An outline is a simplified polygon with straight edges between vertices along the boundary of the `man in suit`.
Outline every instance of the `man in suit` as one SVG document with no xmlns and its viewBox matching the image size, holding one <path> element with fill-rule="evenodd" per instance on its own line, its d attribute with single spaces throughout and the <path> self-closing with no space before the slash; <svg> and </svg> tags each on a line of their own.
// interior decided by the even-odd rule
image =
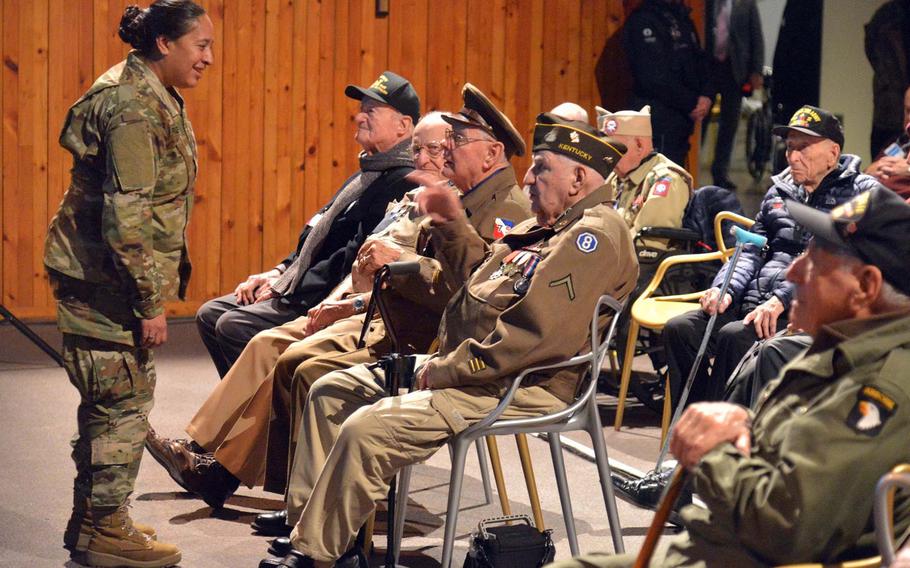
<svg viewBox="0 0 910 568">
<path fill-rule="evenodd" d="M 271 270 L 250 276 L 236 287 L 234 292 L 207 302 L 197 312 L 196 320 L 199 331 L 221 377 L 225 376 L 250 339 L 260 331 L 284 324 L 302 315 L 328 295 L 351 270 L 356 254 L 368 235 L 382 218 L 389 202 L 400 197 L 415 186 L 404 177 L 414 169 L 410 145 L 414 125 L 420 116 L 419 98 L 409 81 L 392 72 L 386 71 L 368 88 L 349 85 L 344 92 L 348 97 L 360 101 L 360 110 L 355 117 L 355 138 L 363 149 L 360 158 L 360 170 L 348 178 L 330 202 L 311 219 L 301 233 L 295 250 Z"/>
<path fill-rule="evenodd" d="M 736 188 L 728 173 L 733 145 L 739 121 L 743 87 L 747 82 L 752 90 L 761 88 L 763 84 L 762 70 L 764 62 L 764 43 L 760 19 L 755 0 L 708 0 L 706 7 L 708 21 L 706 27 L 706 49 L 709 59 L 711 82 L 714 92 L 721 97 L 718 131 L 711 171 L 714 184 L 732 190 Z M 704 120 L 703 131 L 709 122 Z"/>
</svg>

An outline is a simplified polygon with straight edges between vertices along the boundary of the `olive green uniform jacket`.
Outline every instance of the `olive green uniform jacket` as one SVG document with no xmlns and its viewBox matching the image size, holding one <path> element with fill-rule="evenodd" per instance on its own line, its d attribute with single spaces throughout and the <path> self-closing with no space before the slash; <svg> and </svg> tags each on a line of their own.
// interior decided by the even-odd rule
<svg viewBox="0 0 910 568">
<path fill-rule="evenodd" d="M 876 555 L 872 506 L 875 483 L 895 465 L 910 461 L 910 313 L 904 312 L 863 320 L 846 320 L 824 328 L 807 353 L 784 368 L 780 379 L 770 384 L 760 397 L 753 421 L 752 457 L 744 457 L 727 443 L 706 454 L 696 470 L 695 488 L 708 510 L 691 507 L 683 510 L 689 537 L 670 549 L 666 566 L 759 566 L 804 562 L 831 562 Z M 898 498 L 895 509 L 896 526 L 900 534 L 910 519 L 907 500 Z"/>
<path fill-rule="evenodd" d="M 622 301 L 634 288 L 638 273 L 638 265 L 629 231 L 613 208 L 610 188 L 602 186 L 571 207 L 550 227 L 540 227 L 533 218 L 518 225 L 504 238 L 488 246 L 466 223 L 451 222 L 435 227 L 433 233 L 440 243 L 439 257 L 447 273 L 466 282 L 449 303 L 440 326 L 439 356 L 427 363 L 429 382 L 436 389 L 488 383 L 513 377 L 526 367 L 565 360 L 581 351 L 587 340 L 592 307 L 601 295 L 608 294 Z M 573 401 L 578 377 L 576 371 L 569 370 L 532 378 L 526 386 L 540 385 L 562 401 Z"/>
<path fill-rule="evenodd" d="M 678 228 L 682 227 L 683 215 L 693 190 L 693 181 L 691 175 L 683 168 L 656 151 L 650 155 L 625 178 L 620 178 L 614 171 L 606 182 L 612 187 L 617 203 L 617 208 L 634 236 L 644 227 L 665 227 Z M 646 239 L 643 243 L 654 248 L 667 249 L 664 239 Z"/>
<path fill-rule="evenodd" d="M 185 233 L 192 201 L 192 190 L 197 171 L 195 139 L 180 96 L 174 88 L 166 89 L 155 74 L 134 52 L 124 61 L 109 70 L 70 108 L 59 141 L 74 156 L 71 183 L 48 230 L 44 258 L 58 301 L 58 323 L 61 331 L 133 346 L 139 319 L 150 319 L 164 313 L 164 301 L 184 296 L 190 272 Z"/>
</svg>

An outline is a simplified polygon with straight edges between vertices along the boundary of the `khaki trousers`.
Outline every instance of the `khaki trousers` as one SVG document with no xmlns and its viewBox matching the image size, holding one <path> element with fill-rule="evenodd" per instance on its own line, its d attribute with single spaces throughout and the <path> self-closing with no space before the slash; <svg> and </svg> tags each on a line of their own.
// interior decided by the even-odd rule
<svg viewBox="0 0 910 568">
<path fill-rule="evenodd" d="M 303 316 L 286 324 L 260 332 L 249 342 L 238 359 L 200 408 L 185 429 L 192 439 L 216 455 L 216 459 L 244 483 L 251 487 L 262 483 L 266 455 L 265 448 L 272 398 L 272 372 L 280 356 L 288 347 L 304 338 L 307 318 Z"/>
<path fill-rule="evenodd" d="M 374 365 L 360 365 L 350 369 L 334 372 L 316 381 L 311 388 L 302 412 L 300 431 L 288 487 L 288 520 L 297 522 L 290 536 L 294 548 L 321 562 L 334 561 L 350 548 L 357 532 L 375 508 L 375 503 L 386 496 L 389 480 L 402 468 L 428 459 L 455 434 L 481 419 L 494 409 L 506 389 L 501 383 L 434 390 L 415 391 L 402 396 L 384 397 L 382 370 Z M 539 415 L 563 408 L 565 403 L 537 386 L 519 389 L 506 416 L 510 418 Z"/>
</svg>

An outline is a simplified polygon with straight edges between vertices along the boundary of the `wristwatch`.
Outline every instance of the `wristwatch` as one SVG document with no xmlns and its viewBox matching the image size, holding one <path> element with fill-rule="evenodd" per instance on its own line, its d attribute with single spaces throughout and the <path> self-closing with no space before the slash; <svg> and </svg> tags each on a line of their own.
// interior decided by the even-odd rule
<svg viewBox="0 0 910 568">
<path fill-rule="evenodd" d="M 358 296 L 353 299 L 353 305 L 354 309 L 357 314 L 365 312 L 366 308 L 366 303 L 362 296 Z"/>
</svg>

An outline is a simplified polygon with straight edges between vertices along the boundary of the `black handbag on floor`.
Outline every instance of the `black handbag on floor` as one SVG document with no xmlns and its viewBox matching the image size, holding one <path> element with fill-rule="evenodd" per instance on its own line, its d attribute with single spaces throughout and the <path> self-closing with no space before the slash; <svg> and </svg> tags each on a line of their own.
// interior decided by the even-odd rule
<svg viewBox="0 0 910 568">
<path fill-rule="evenodd" d="M 515 515 L 482 520 L 472 536 L 470 548 L 465 560 L 464 568 L 537 568 L 554 560 L 555 552 L 550 530 L 541 531 L 537 529 L 527 515 Z M 510 525 L 504 524 L 511 521 L 516 523 Z"/>
</svg>

